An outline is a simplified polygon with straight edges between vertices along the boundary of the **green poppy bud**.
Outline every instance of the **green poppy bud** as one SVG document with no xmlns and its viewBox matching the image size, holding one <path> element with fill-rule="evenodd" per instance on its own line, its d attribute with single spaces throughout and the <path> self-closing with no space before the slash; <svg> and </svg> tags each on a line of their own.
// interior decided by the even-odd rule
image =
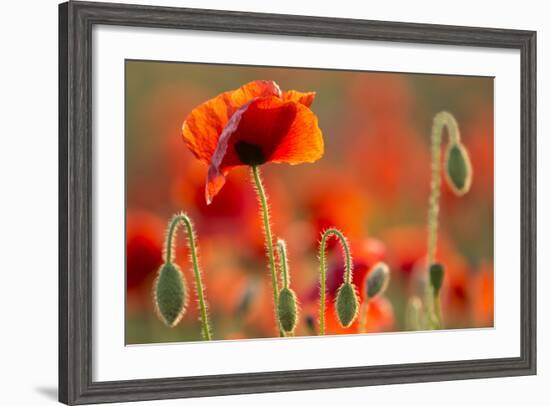
<svg viewBox="0 0 550 406">
<path fill-rule="evenodd" d="M 444 277 L 444 270 L 443 265 L 438 263 L 433 263 L 435 264 L 430 265 L 429 272 L 430 283 L 434 291 L 434 295 L 438 294 L 442 286 Z"/>
<path fill-rule="evenodd" d="M 281 327 L 285 332 L 289 333 L 295 330 L 297 319 L 297 300 L 295 294 L 291 289 L 287 288 L 282 288 L 279 293 L 278 309 L 277 307 L 279 320 Z"/>
<path fill-rule="evenodd" d="M 178 324 L 186 309 L 187 301 L 188 297 L 186 283 L 183 274 L 177 265 L 172 263 L 166 263 L 161 266 L 155 285 L 154 297 L 156 310 L 159 317 L 167 326 L 172 327 Z"/>
<path fill-rule="evenodd" d="M 336 304 L 337 316 L 341 326 L 347 328 L 352 324 L 358 314 L 359 300 L 354 285 L 350 283 L 344 282 L 337 291 Z"/>
<path fill-rule="evenodd" d="M 446 177 L 448 183 L 456 195 L 464 195 L 470 188 L 472 177 L 472 169 L 468 153 L 464 146 L 460 143 L 451 143 L 447 149 L 445 169 Z"/>
<path fill-rule="evenodd" d="M 367 276 L 366 289 L 367 296 L 369 299 L 379 295 L 383 294 L 387 287 L 389 283 L 390 275 L 389 267 L 383 262 L 377 262 L 373 267 Z"/>
</svg>

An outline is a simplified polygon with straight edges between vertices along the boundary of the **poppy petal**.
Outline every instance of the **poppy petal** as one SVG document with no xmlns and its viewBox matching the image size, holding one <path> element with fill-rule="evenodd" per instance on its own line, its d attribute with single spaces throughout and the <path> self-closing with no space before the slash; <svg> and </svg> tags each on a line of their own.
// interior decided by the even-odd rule
<svg viewBox="0 0 550 406">
<path fill-rule="evenodd" d="M 206 189 L 206 199 L 208 204 L 225 183 L 225 175 L 232 167 L 244 165 L 252 166 L 270 162 L 295 164 L 315 161 L 323 155 L 323 138 L 314 113 L 301 103 L 290 101 L 284 102 L 280 97 L 264 97 L 255 99 L 244 105 L 233 114 L 219 138 L 217 147 L 212 156 L 209 168 Z"/>
<path fill-rule="evenodd" d="M 290 127 L 282 139 L 281 138 L 271 153 L 268 161 L 276 163 L 286 163 L 290 164 L 311 163 L 316 161 L 322 157 L 324 153 L 324 145 L 322 132 L 319 127 L 317 117 L 309 108 L 302 104 L 296 102 L 296 115 Z"/>
<path fill-rule="evenodd" d="M 276 82 L 269 80 L 256 80 L 246 84 L 231 93 L 231 104 L 236 108 L 233 112 L 238 108 L 255 98 L 260 97 L 267 97 L 274 96 L 281 97 L 282 93 Z"/>
<path fill-rule="evenodd" d="M 283 101 L 293 101 L 302 104 L 309 108 L 313 102 L 317 92 L 301 92 L 294 90 L 290 90 L 283 92 L 282 97 Z"/>
<path fill-rule="evenodd" d="M 226 165 L 222 169 L 222 162 L 226 154 L 230 135 L 235 131 L 239 124 L 244 113 L 250 104 L 252 102 L 248 102 L 234 113 L 219 137 L 219 141 L 215 150 L 212 156 L 208 170 L 205 192 L 205 196 L 207 204 L 211 203 L 213 198 L 221 189 L 225 183 L 225 176 L 231 167 L 231 165 Z"/>
<path fill-rule="evenodd" d="M 257 80 L 246 84 L 235 90 L 225 92 L 203 103 L 194 109 L 187 117 L 182 126 L 182 133 L 185 142 L 193 154 L 200 160 L 209 164 L 213 154 L 216 149 L 220 135 L 231 117 L 238 109 L 248 102 L 255 98 L 260 97 L 274 96 L 281 97 L 281 91 L 278 85 L 273 81 Z"/>
</svg>

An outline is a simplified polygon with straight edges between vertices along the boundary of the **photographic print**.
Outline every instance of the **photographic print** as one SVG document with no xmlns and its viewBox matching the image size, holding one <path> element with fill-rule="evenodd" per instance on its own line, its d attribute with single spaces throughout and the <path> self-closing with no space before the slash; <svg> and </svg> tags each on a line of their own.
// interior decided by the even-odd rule
<svg viewBox="0 0 550 406">
<path fill-rule="evenodd" d="M 70 1 L 59 6 L 59 401 L 68 404 L 137 401 L 528 375 L 536 375 L 536 31 L 182 8 Z"/>
<path fill-rule="evenodd" d="M 125 60 L 126 287 L 126 344 L 139 344 L 294 337 L 493 327 L 494 312 L 493 225 L 493 77 L 488 77 L 187 63 L 163 61 Z"/>
</svg>

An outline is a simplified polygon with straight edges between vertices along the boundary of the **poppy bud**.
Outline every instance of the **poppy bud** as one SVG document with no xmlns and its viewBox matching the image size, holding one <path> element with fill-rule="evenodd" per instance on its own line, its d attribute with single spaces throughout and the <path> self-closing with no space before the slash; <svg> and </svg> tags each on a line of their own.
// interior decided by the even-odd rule
<svg viewBox="0 0 550 406">
<path fill-rule="evenodd" d="M 155 306 L 160 319 L 169 327 L 175 327 L 178 323 L 185 312 L 188 298 L 186 283 L 183 274 L 177 265 L 173 263 L 166 263 L 161 266 L 155 285 L 154 297 L 155 301 Z"/>
<path fill-rule="evenodd" d="M 348 282 L 344 282 L 338 290 L 336 300 L 337 317 L 341 325 L 346 328 L 352 324 L 358 314 L 359 300 L 354 285 Z"/>
<path fill-rule="evenodd" d="M 472 170 L 469 156 L 467 151 L 463 145 L 459 142 L 457 143 L 451 143 L 447 149 L 445 167 L 446 178 L 449 185 L 455 194 L 459 195 L 463 195 L 468 192 L 471 184 L 472 174 Z"/>
<path fill-rule="evenodd" d="M 387 287 L 389 283 L 390 275 L 389 267 L 383 262 L 377 262 L 367 276 L 366 290 L 367 296 L 369 299 L 379 295 L 383 294 Z"/>
<path fill-rule="evenodd" d="M 435 264 L 430 265 L 429 271 L 430 283 L 433 289 L 434 295 L 438 295 L 439 292 L 442 286 L 443 281 L 444 277 L 444 270 L 443 265 L 438 263 L 433 263 Z"/>
<path fill-rule="evenodd" d="M 297 314 L 297 302 L 295 294 L 291 289 L 285 287 L 280 290 L 279 295 L 279 299 L 277 311 L 280 324 L 283 330 L 288 333 L 292 332 L 296 328 Z"/>
</svg>

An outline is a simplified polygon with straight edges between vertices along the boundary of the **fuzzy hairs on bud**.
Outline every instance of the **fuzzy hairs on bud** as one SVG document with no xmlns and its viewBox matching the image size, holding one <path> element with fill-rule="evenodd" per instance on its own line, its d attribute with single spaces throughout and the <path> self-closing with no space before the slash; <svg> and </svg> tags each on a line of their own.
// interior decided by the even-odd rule
<svg viewBox="0 0 550 406">
<path fill-rule="evenodd" d="M 279 300 L 277 309 L 279 321 L 282 328 L 284 332 L 288 333 L 292 333 L 296 327 L 297 323 L 298 315 L 298 306 L 296 296 L 293 290 L 287 287 L 280 289 L 279 296 Z"/>
<path fill-rule="evenodd" d="M 461 196 L 467 193 L 470 188 L 472 180 L 472 165 L 467 151 L 462 143 L 450 143 L 447 149 L 445 157 L 445 174 L 447 182 L 456 195 Z"/>
<path fill-rule="evenodd" d="M 184 315 L 187 305 L 188 299 L 187 284 L 183 274 L 177 265 L 173 263 L 166 263 L 161 266 L 155 283 L 154 296 L 155 308 L 159 317 L 167 326 L 172 327 L 176 326 Z"/>
<path fill-rule="evenodd" d="M 383 262 L 377 262 L 372 268 L 367 277 L 366 290 L 367 297 L 370 299 L 383 294 L 389 284 L 390 276 L 390 272 L 389 268 L 387 264 Z"/>
<path fill-rule="evenodd" d="M 342 327 L 347 328 L 352 324 L 358 315 L 359 303 L 359 299 L 355 287 L 352 283 L 344 282 L 338 290 L 336 298 L 336 311 L 338 320 Z"/>
</svg>

